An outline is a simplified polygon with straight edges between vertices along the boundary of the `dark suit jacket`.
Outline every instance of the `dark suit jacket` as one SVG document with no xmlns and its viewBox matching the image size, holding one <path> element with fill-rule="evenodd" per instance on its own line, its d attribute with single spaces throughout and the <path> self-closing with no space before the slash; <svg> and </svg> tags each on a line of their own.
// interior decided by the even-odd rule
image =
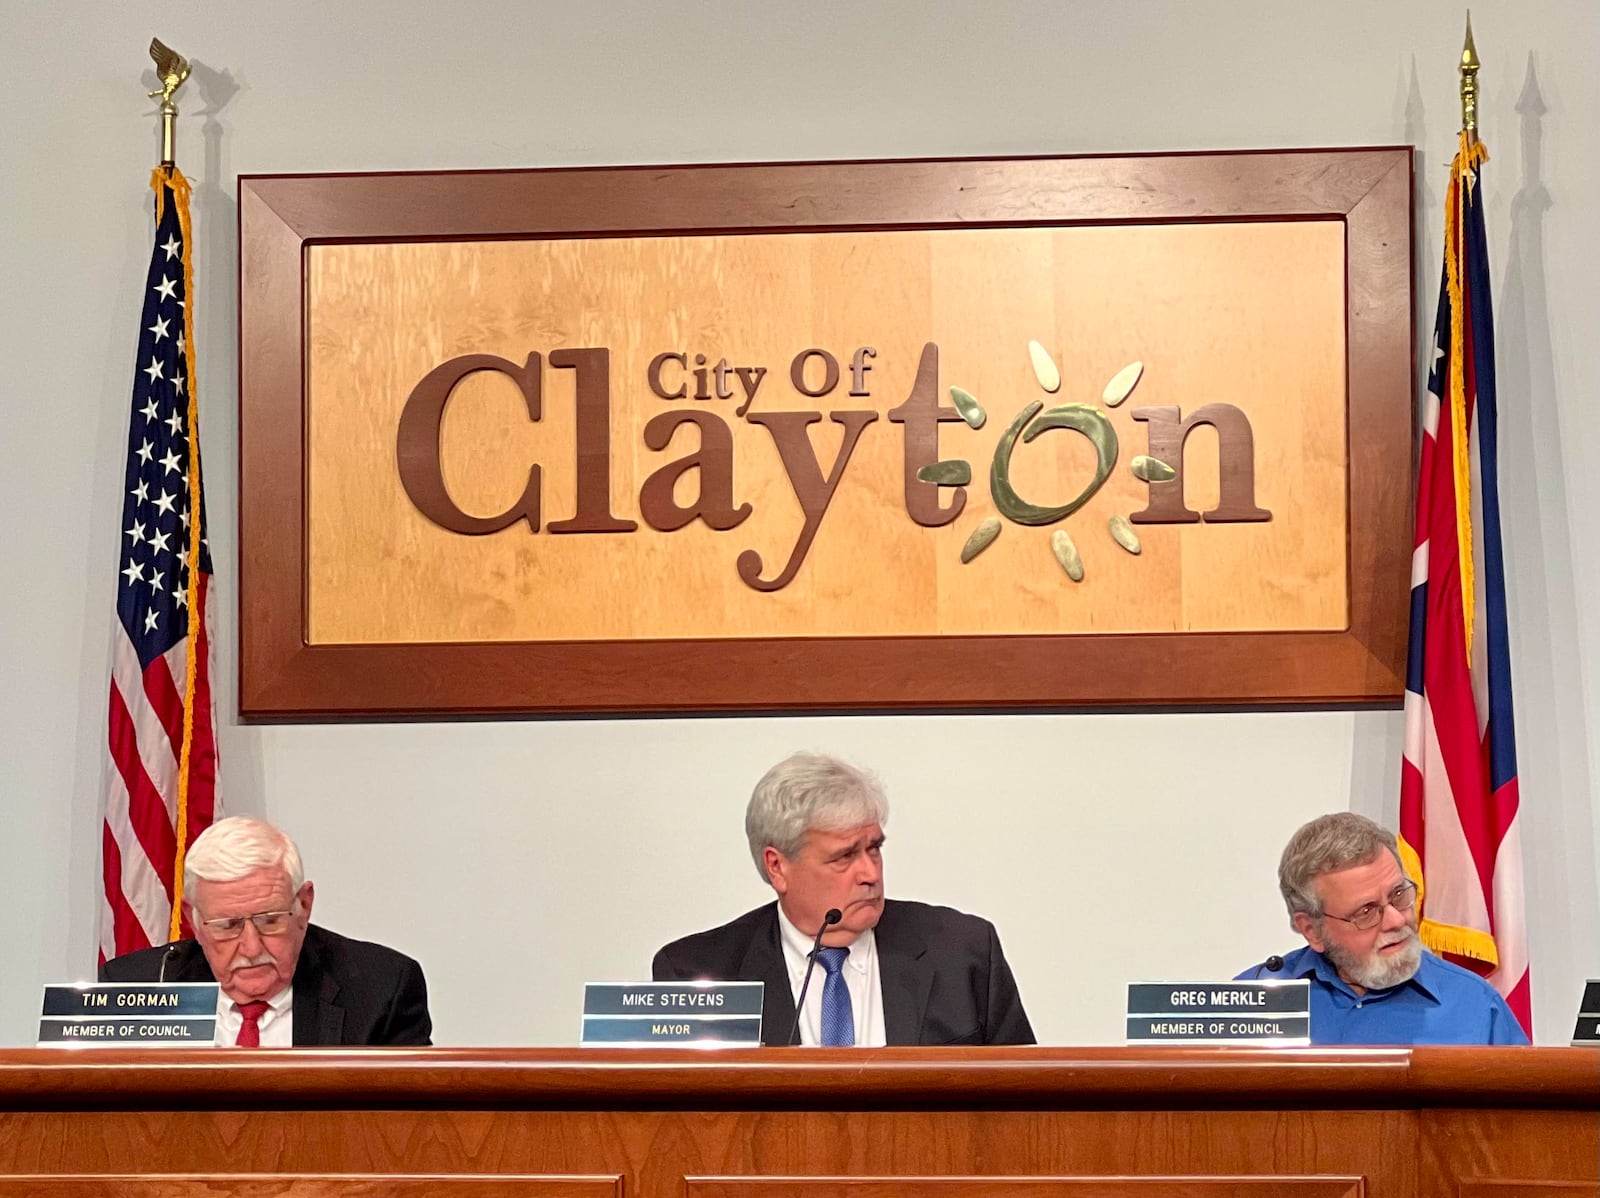
<svg viewBox="0 0 1600 1198">
<path fill-rule="evenodd" d="M 311 924 L 307 931 L 293 979 L 292 1038 L 295 1047 L 374 1046 L 429 1046 L 431 1029 L 424 976 L 417 962 L 385 946 L 356 941 Z M 213 982 L 215 978 L 198 943 L 191 939 L 124 955 L 107 962 L 99 971 L 102 982 L 156 982 L 166 953 L 173 951 L 164 978 L 173 982 Z"/>
<path fill-rule="evenodd" d="M 993 925 L 984 920 L 947 908 L 887 899 L 876 932 L 887 1045 L 1034 1044 L 1035 1039 Z M 727 925 L 687 937 L 664 946 L 654 957 L 652 970 L 655 981 L 704 979 L 764 981 L 763 1043 L 780 1046 L 790 1043 L 795 1021 L 793 991 L 780 940 L 776 902 L 745 914 Z"/>
</svg>

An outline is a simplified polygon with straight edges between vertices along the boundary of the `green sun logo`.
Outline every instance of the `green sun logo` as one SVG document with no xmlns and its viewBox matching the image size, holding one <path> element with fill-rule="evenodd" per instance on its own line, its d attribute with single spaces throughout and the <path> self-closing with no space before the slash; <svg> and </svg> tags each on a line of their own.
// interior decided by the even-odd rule
<svg viewBox="0 0 1600 1198">
<path fill-rule="evenodd" d="M 1021 410 L 1002 435 L 996 447 L 990 467 L 990 495 L 996 509 L 1012 523 L 1041 528 L 1061 522 L 1086 504 L 1102 487 L 1116 466 L 1120 449 L 1117 434 L 1105 412 L 1092 403 L 1066 403 L 1046 409 L 1042 400 L 1033 400 Z M 1011 482 L 1010 461 L 1018 438 L 1025 444 L 1051 429 L 1069 429 L 1087 438 L 1097 454 L 1095 474 L 1077 496 L 1059 506 L 1042 506 L 1023 499 Z M 1049 536 L 1052 555 L 1072 581 L 1081 582 L 1085 574 L 1082 555 L 1066 528 L 1055 528 Z M 1108 408 L 1116 408 L 1126 400 L 1143 376 L 1143 363 L 1136 360 L 1117 372 L 1104 387 L 1100 401 Z M 921 481 L 943 486 L 959 486 L 971 483 L 971 463 L 959 459 L 938 462 L 920 469 L 917 476 Z M 1061 388 L 1061 374 L 1049 352 L 1036 340 L 1027 346 L 1034 375 L 1042 390 L 1054 396 Z M 996 540 L 1004 526 L 998 517 L 988 517 L 974 529 L 961 550 L 961 563 L 970 563 Z M 983 427 L 988 415 L 976 396 L 960 386 L 951 386 L 950 399 L 965 422 L 974 430 Z M 1141 454 L 1130 461 L 1130 473 L 1145 483 L 1168 481 L 1176 476 L 1171 465 Z M 1119 513 L 1108 518 L 1107 531 L 1116 544 L 1134 556 L 1141 552 L 1140 541 L 1128 517 Z"/>
</svg>

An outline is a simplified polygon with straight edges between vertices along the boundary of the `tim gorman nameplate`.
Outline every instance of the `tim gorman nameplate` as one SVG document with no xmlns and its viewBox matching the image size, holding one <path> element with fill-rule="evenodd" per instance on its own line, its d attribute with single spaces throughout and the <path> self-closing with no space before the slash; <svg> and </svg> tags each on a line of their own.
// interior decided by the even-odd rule
<svg viewBox="0 0 1600 1198">
<path fill-rule="evenodd" d="M 213 1046 L 219 988 L 216 983 L 120 983 L 46 985 L 37 1040 L 40 1047 Z"/>
<path fill-rule="evenodd" d="M 1302 980 L 1282 980 L 1129 984 L 1127 1044 L 1256 1044 L 1285 1047 L 1304 1047 L 1310 1044 L 1309 982 Z"/>
<path fill-rule="evenodd" d="M 699 981 L 659 983 L 590 983 L 585 986 L 581 1047 L 644 1047 L 675 1046 L 714 1048 L 759 1047 L 764 983 Z"/>
</svg>

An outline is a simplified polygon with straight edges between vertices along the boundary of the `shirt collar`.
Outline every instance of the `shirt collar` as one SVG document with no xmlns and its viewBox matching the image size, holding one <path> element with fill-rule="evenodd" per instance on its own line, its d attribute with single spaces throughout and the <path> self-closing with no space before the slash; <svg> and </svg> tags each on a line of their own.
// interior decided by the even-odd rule
<svg viewBox="0 0 1600 1198">
<path fill-rule="evenodd" d="M 268 1005 L 273 1016 L 280 1016 L 292 1005 L 293 988 L 292 983 L 265 1000 Z M 228 1009 L 237 1012 L 239 1004 L 224 994 L 222 998 Z"/>
<path fill-rule="evenodd" d="M 1428 949 L 1423 948 L 1417 972 L 1408 980 L 1395 986 L 1379 990 L 1370 989 L 1360 996 L 1340 977 L 1337 969 L 1325 955 L 1307 946 L 1307 955 L 1295 975 L 1299 977 L 1315 976 L 1324 983 L 1362 1001 L 1381 998 L 1409 986 L 1414 987 L 1426 996 L 1436 1002 L 1440 1001 L 1437 992 L 1439 961 Z"/>
<path fill-rule="evenodd" d="M 797 961 L 802 972 L 811 952 L 814 935 L 803 932 L 789 919 L 780 902 L 776 905 L 780 931 L 780 938 L 786 957 L 792 968 Z M 868 973 L 875 943 L 874 930 L 868 929 L 849 946 L 850 952 L 844 963 L 845 967 L 862 974 Z"/>
<path fill-rule="evenodd" d="M 1441 1000 L 1439 985 L 1442 963 L 1425 946 L 1422 951 L 1418 970 L 1409 983 L 1437 1002 Z"/>
</svg>

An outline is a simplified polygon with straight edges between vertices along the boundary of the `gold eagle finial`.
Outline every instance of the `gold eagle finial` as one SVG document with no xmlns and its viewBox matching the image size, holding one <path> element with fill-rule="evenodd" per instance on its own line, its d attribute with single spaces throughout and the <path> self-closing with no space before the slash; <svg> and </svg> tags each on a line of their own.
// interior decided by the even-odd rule
<svg viewBox="0 0 1600 1198">
<path fill-rule="evenodd" d="M 1462 109 L 1462 126 L 1468 137 L 1469 142 L 1477 140 L 1478 94 L 1477 76 L 1481 65 L 1474 43 L 1469 10 L 1467 14 L 1465 41 L 1460 61 L 1459 72 L 1461 77 L 1460 90 Z"/>
<path fill-rule="evenodd" d="M 189 76 L 190 66 L 188 60 L 157 39 L 152 39 L 149 50 L 162 86 L 160 90 L 148 93 L 150 97 L 161 97 L 164 104 L 170 103 L 173 95 Z"/>
<path fill-rule="evenodd" d="M 152 98 L 161 97 L 160 113 L 162 118 L 162 167 L 174 167 L 175 122 L 179 111 L 172 97 L 190 75 L 190 65 L 188 60 L 154 37 L 148 49 L 162 86 L 160 90 L 147 93 Z"/>
</svg>

